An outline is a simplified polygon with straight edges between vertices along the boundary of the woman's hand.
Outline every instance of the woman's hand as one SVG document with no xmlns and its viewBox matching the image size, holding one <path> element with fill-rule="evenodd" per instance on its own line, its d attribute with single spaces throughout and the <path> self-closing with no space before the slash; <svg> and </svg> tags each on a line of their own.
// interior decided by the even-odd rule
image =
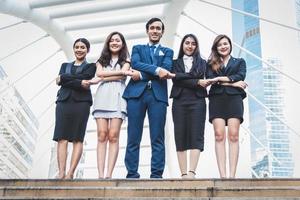
<svg viewBox="0 0 300 200">
<path fill-rule="evenodd" d="M 228 83 L 221 83 L 221 85 L 227 86 L 238 87 L 236 88 L 246 89 L 247 85 L 248 86 L 246 82 L 242 81 L 236 81 L 238 82 Z"/>
<path fill-rule="evenodd" d="M 209 85 L 214 84 L 219 82 L 219 78 L 217 77 L 210 79 L 205 79 L 208 81 Z"/>
<path fill-rule="evenodd" d="M 204 88 L 208 87 L 211 83 L 212 82 L 208 79 L 199 79 L 198 81 L 198 85 Z"/>
<path fill-rule="evenodd" d="M 243 81 L 239 81 L 232 83 L 232 85 L 233 87 L 237 87 L 243 89 L 247 89 L 245 88 L 249 85 L 245 82 Z"/>
<path fill-rule="evenodd" d="M 139 71 L 138 70 L 130 69 L 131 73 L 132 73 L 131 78 L 135 81 L 137 81 L 141 79 L 141 76 Z"/>
<path fill-rule="evenodd" d="M 91 85 L 97 84 L 103 79 L 99 77 L 95 77 L 90 80 L 88 80 L 88 83 Z"/>
<path fill-rule="evenodd" d="M 126 76 L 133 76 L 134 74 L 133 70 L 125 70 L 127 71 L 123 71 L 123 75 Z"/>
<path fill-rule="evenodd" d="M 82 80 L 81 82 L 81 86 L 85 89 L 89 89 L 90 85 L 89 80 Z"/>
<path fill-rule="evenodd" d="M 60 74 L 56 79 L 56 84 L 59 85 L 61 80 L 60 78 Z"/>
</svg>

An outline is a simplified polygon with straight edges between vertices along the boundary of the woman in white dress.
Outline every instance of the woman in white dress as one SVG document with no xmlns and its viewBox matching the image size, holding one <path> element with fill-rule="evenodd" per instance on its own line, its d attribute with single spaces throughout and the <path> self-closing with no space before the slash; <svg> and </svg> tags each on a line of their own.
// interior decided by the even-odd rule
<svg viewBox="0 0 300 200">
<path fill-rule="evenodd" d="M 126 86 L 125 83 L 127 75 L 131 75 L 128 49 L 126 43 L 124 36 L 118 32 L 112 32 L 108 36 L 106 40 L 100 57 L 96 63 L 97 69 L 95 78 L 90 81 L 91 84 L 95 84 L 99 83 L 99 85 L 94 98 L 93 115 L 96 120 L 97 126 L 98 141 L 97 148 L 97 162 L 99 178 L 111 178 L 118 154 L 119 150 L 119 134 L 122 123 L 126 116 L 126 101 L 121 97 Z M 107 147 L 108 149 L 107 170 L 105 175 L 105 164 Z"/>
</svg>

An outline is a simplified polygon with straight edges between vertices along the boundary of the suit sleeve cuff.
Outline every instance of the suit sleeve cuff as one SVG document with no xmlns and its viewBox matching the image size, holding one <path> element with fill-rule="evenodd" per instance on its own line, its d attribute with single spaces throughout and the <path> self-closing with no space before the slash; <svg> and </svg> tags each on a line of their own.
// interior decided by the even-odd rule
<svg viewBox="0 0 300 200">
<path fill-rule="evenodd" d="M 160 71 L 161 67 L 157 67 L 155 71 L 155 75 L 158 75 L 159 73 L 159 69 Z"/>
</svg>

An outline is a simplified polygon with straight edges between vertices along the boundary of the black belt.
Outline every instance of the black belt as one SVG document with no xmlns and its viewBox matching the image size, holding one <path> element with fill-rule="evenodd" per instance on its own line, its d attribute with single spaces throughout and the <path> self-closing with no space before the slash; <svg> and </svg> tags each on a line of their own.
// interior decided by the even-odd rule
<svg viewBox="0 0 300 200">
<path fill-rule="evenodd" d="M 146 88 L 148 89 L 152 89 L 152 82 L 150 81 L 148 81 Z"/>
</svg>

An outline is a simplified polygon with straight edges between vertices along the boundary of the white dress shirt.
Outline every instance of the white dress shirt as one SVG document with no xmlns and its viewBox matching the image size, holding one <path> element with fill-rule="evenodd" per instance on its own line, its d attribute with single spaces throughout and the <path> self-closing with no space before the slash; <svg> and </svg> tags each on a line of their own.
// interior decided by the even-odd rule
<svg viewBox="0 0 300 200">
<path fill-rule="evenodd" d="M 184 54 L 183 59 L 185 70 L 186 73 L 190 72 L 191 69 L 193 64 L 193 58 L 194 57 L 185 55 Z"/>
</svg>

